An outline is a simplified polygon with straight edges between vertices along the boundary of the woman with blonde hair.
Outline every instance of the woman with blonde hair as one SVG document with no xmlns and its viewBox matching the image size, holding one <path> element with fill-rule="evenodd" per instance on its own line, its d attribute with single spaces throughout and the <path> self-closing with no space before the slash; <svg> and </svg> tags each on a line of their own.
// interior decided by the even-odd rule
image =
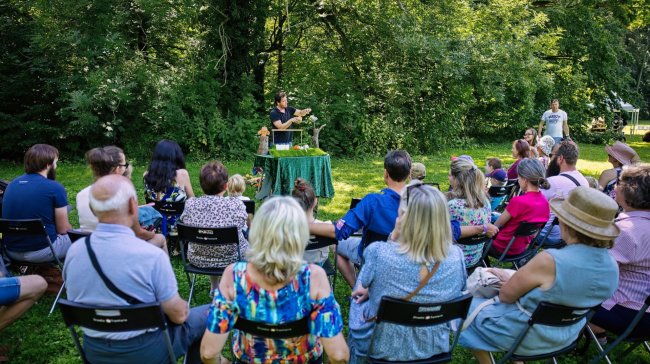
<svg viewBox="0 0 650 364">
<path fill-rule="evenodd" d="M 491 220 L 491 204 L 483 186 L 485 186 L 485 178 L 482 172 L 472 162 L 460 158 L 452 161 L 449 176 L 448 176 L 451 189 L 448 194 L 448 206 L 451 219 L 459 222 L 461 226 L 483 226 L 483 233 L 487 232 L 487 225 Z M 484 244 L 480 244 L 467 246 L 458 244 L 464 252 L 466 266 L 471 267 L 475 265 L 480 261 Z"/>
<path fill-rule="evenodd" d="M 331 363 L 346 363 L 349 353 L 342 332 L 343 322 L 339 306 L 332 293 L 325 272 L 316 265 L 304 263 L 303 256 L 309 237 L 306 215 L 293 197 L 274 197 L 263 204 L 254 218 L 249 236 L 250 248 L 247 254 L 248 262 L 238 262 L 227 267 L 222 278 L 209 311 L 207 326 L 201 345 L 201 356 L 204 363 L 218 363 L 221 351 L 238 317 L 268 324 L 279 324 L 293 322 L 310 315 L 310 334 L 301 337 L 281 339 L 265 339 L 234 329 L 232 350 L 238 362 L 322 363 L 323 346 Z"/>
<path fill-rule="evenodd" d="M 376 315 L 382 296 L 401 298 L 408 296 L 424 281 L 424 287 L 412 297 L 412 301 L 424 303 L 443 302 L 460 296 L 465 286 L 466 275 L 463 254 L 460 248 L 452 244 L 452 235 L 446 198 L 439 190 L 416 181 L 405 188 L 402 193 L 395 228 L 388 242 L 376 242 L 368 246 L 364 252 L 365 263 L 362 268 L 352 295 L 355 301 L 351 303 L 349 323 L 350 327 L 348 339 L 351 349 L 351 362 L 363 362 L 367 356 L 378 359 L 407 362 L 430 357 L 449 349 L 449 327 L 445 325 L 414 329 L 395 325 L 376 325 L 371 318 Z M 369 341 L 374 336 L 372 347 Z"/>
</svg>

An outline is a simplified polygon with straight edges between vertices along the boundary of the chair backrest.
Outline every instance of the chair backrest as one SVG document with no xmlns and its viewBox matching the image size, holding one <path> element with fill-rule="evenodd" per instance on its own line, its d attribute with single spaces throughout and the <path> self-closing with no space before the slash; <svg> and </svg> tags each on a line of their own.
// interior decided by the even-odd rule
<svg viewBox="0 0 650 364">
<path fill-rule="evenodd" d="M 440 190 L 440 184 L 435 182 L 423 182 L 424 185 L 428 185 L 434 187 L 439 190 Z"/>
<path fill-rule="evenodd" d="M 5 234 L 19 235 L 26 236 L 41 235 L 48 236 L 44 226 L 40 219 L 0 219 L 0 233 Z"/>
<path fill-rule="evenodd" d="M 177 223 L 178 236 L 182 247 L 181 252 L 183 261 L 186 261 L 185 253 L 186 249 L 186 245 L 183 243 L 194 243 L 210 245 L 235 245 L 239 247 L 238 227 L 234 226 L 219 228 L 196 227 L 187 225 L 183 223 Z M 238 259 L 242 259 L 240 255 Z M 238 253 L 239 255 L 239 249 L 237 249 Z"/>
<path fill-rule="evenodd" d="M 508 179 L 506 182 L 505 186 L 516 186 L 518 183 L 518 179 Z"/>
<path fill-rule="evenodd" d="M 348 209 L 353 209 L 361 200 L 361 198 L 353 198 L 351 199 L 350 208 Z"/>
<path fill-rule="evenodd" d="M 372 230 L 367 230 L 364 235 L 363 237 L 363 241 L 364 247 L 366 247 L 371 244 L 377 241 L 387 241 L 389 236 L 389 234 L 383 234 L 376 232 Z"/>
<path fill-rule="evenodd" d="M 545 226 L 546 222 L 530 222 L 522 221 L 515 232 L 513 237 L 521 237 L 534 236 Z"/>
<path fill-rule="evenodd" d="M 161 213 L 162 215 L 169 216 L 174 216 L 181 215 L 183 212 L 185 204 L 185 201 L 175 202 L 158 201 L 154 201 L 149 199 L 145 199 L 147 203 L 154 203 L 154 209 Z"/>
<path fill-rule="evenodd" d="M 584 308 L 579 308 L 560 305 L 542 301 L 539 303 L 528 322 L 530 326 L 537 324 L 548 326 L 560 327 L 572 325 L 586 317 L 592 307 Z"/>
<path fill-rule="evenodd" d="M 93 233 L 91 231 L 81 230 L 68 230 L 67 233 L 71 241 L 74 242 L 87 236 L 89 236 Z"/>
<path fill-rule="evenodd" d="M 482 234 L 478 234 L 480 235 L 477 235 L 461 239 L 459 239 L 455 242 L 458 244 L 467 245 L 478 245 L 480 244 L 489 242 L 490 238 L 486 235 Z"/>
<path fill-rule="evenodd" d="M 282 339 L 305 336 L 305 335 L 309 334 L 309 324 L 310 314 L 301 319 L 283 324 L 269 324 L 252 321 L 239 317 L 233 327 L 254 336 L 273 339 Z"/>
<path fill-rule="evenodd" d="M 242 200 L 246 208 L 246 212 L 249 214 L 254 214 L 255 212 L 255 201 L 253 200 Z"/>
<path fill-rule="evenodd" d="M 514 184 L 510 184 L 512 185 L 496 186 L 492 186 L 488 189 L 488 193 L 490 197 L 498 197 L 507 196 L 511 194 L 513 187 L 514 189 Z"/>
<path fill-rule="evenodd" d="M 418 303 L 386 296 L 382 297 L 377 315 L 377 324 L 383 321 L 406 326 L 415 326 L 413 327 L 435 325 L 457 319 L 465 320 L 472 300 L 471 294 L 467 294 L 452 300 L 440 303 Z"/>
<path fill-rule="evenodd" d="M 75 330 L 73 326 L 79 326 L 97 331 L 108 332 L 116 332 L 133 331 L 151 329 L 158 329 L 163 330 L 171 364 L 176 362 L 167 328 L 169 328 L 165 318 L 159 303 L 141 304 L 126 306 L 103 307 L 87 305 L 61 299 L 59 302 L 59 308 L 62 314 L 63 320 L 70 331 L 77 347 L 85 362 L 85 355 Z"/>
<path fill-rule="evenodd" d="M 333 245 L 337 245 L 338 244 L 338 240 L 334 238 L 332 238 L 321 236 L 311 235 L 313 236 L 310 236 L 309 242 L 306 248 L 306 251 L 316 250 L 319 249 Z"/>
</svg>

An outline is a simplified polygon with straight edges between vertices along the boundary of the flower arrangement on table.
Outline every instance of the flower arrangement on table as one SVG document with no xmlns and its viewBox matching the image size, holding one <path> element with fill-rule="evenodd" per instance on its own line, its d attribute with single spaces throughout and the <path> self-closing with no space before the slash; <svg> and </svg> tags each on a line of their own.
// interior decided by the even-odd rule
<svg viewBox="0 0 650 364">
<path fill-rule="evenodd" d="M 311 148 L 307 145 L 301 146 L 297 145 L 292 148 L 287 150 L 270 149 L 270 154 L 274 157 L 278 158 L 279 157 L 295 157 L 318 156 L 323 156 L 328 154 L 319 148 Z"/>
</svg>

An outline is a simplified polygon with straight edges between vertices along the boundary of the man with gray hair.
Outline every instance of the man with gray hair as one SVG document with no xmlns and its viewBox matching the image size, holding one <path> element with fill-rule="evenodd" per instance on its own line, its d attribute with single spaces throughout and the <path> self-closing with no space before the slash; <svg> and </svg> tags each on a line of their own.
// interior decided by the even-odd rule
<svg viewBox="0 0 650 364">
<path fill-rule="evenodd" d="M 91 188 L 89 198 L 90 206 L 100 222 L 89 238 L 76 242 L 69 250 L 65 263 L 63 274 L 66 282 L 68 299 L 78 303 L 101 306 L 127 306 L 131 302 L 153 303 L 159 302 L 170 323 L 170 333 L 176 358 L 186 354 L 188 363 L 200 363 L 199 348 L 207 317 L 207 305 L 188 310 L 188 303 L 179 297 L 176 278 L 168 257 L 162 250 L 136 237 L 134 231 L 139 225 L 136 192 L 130 180 L 120 175 L 110 175 L 99 178 Z M 89 361 L 95 363 L 134 362 L 165 362 L 167 350 L 161 350 L 164 340 L 161 332 L 137 331 L 110 333 L 83 329 L 85 353 Z M 106 280 L 99 275 L 102 270 Z M 111 282 L 117 289 L 109 288 Z M 94 255 L 96 262 L 90 258 Z"/>
</svg>

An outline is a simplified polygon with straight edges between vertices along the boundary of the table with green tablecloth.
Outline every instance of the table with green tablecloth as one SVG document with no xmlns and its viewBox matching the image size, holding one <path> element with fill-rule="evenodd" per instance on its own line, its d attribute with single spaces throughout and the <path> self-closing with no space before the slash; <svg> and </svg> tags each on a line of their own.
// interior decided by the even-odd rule
<svg viewBox="0 0 650 364">
<path fill-rule="evenodd" d="M 331 162 L 329 155 L 317 156 L 291 157 L 274 157 L 270 155 L 255 155 L 254 167 L 259 167 L 263 168 L 264 175 L 260 189 L 255 197 L 259 199 L 262 199 L 271 195 L 290 195 L 293 188 L 293 183 L 296 178 L 300 177 L 310 182 L 314 188 L 315 192 L 318 197 L 332 198 L 334 194 L 334 188 L 332 183 Z"/>
</svg>

